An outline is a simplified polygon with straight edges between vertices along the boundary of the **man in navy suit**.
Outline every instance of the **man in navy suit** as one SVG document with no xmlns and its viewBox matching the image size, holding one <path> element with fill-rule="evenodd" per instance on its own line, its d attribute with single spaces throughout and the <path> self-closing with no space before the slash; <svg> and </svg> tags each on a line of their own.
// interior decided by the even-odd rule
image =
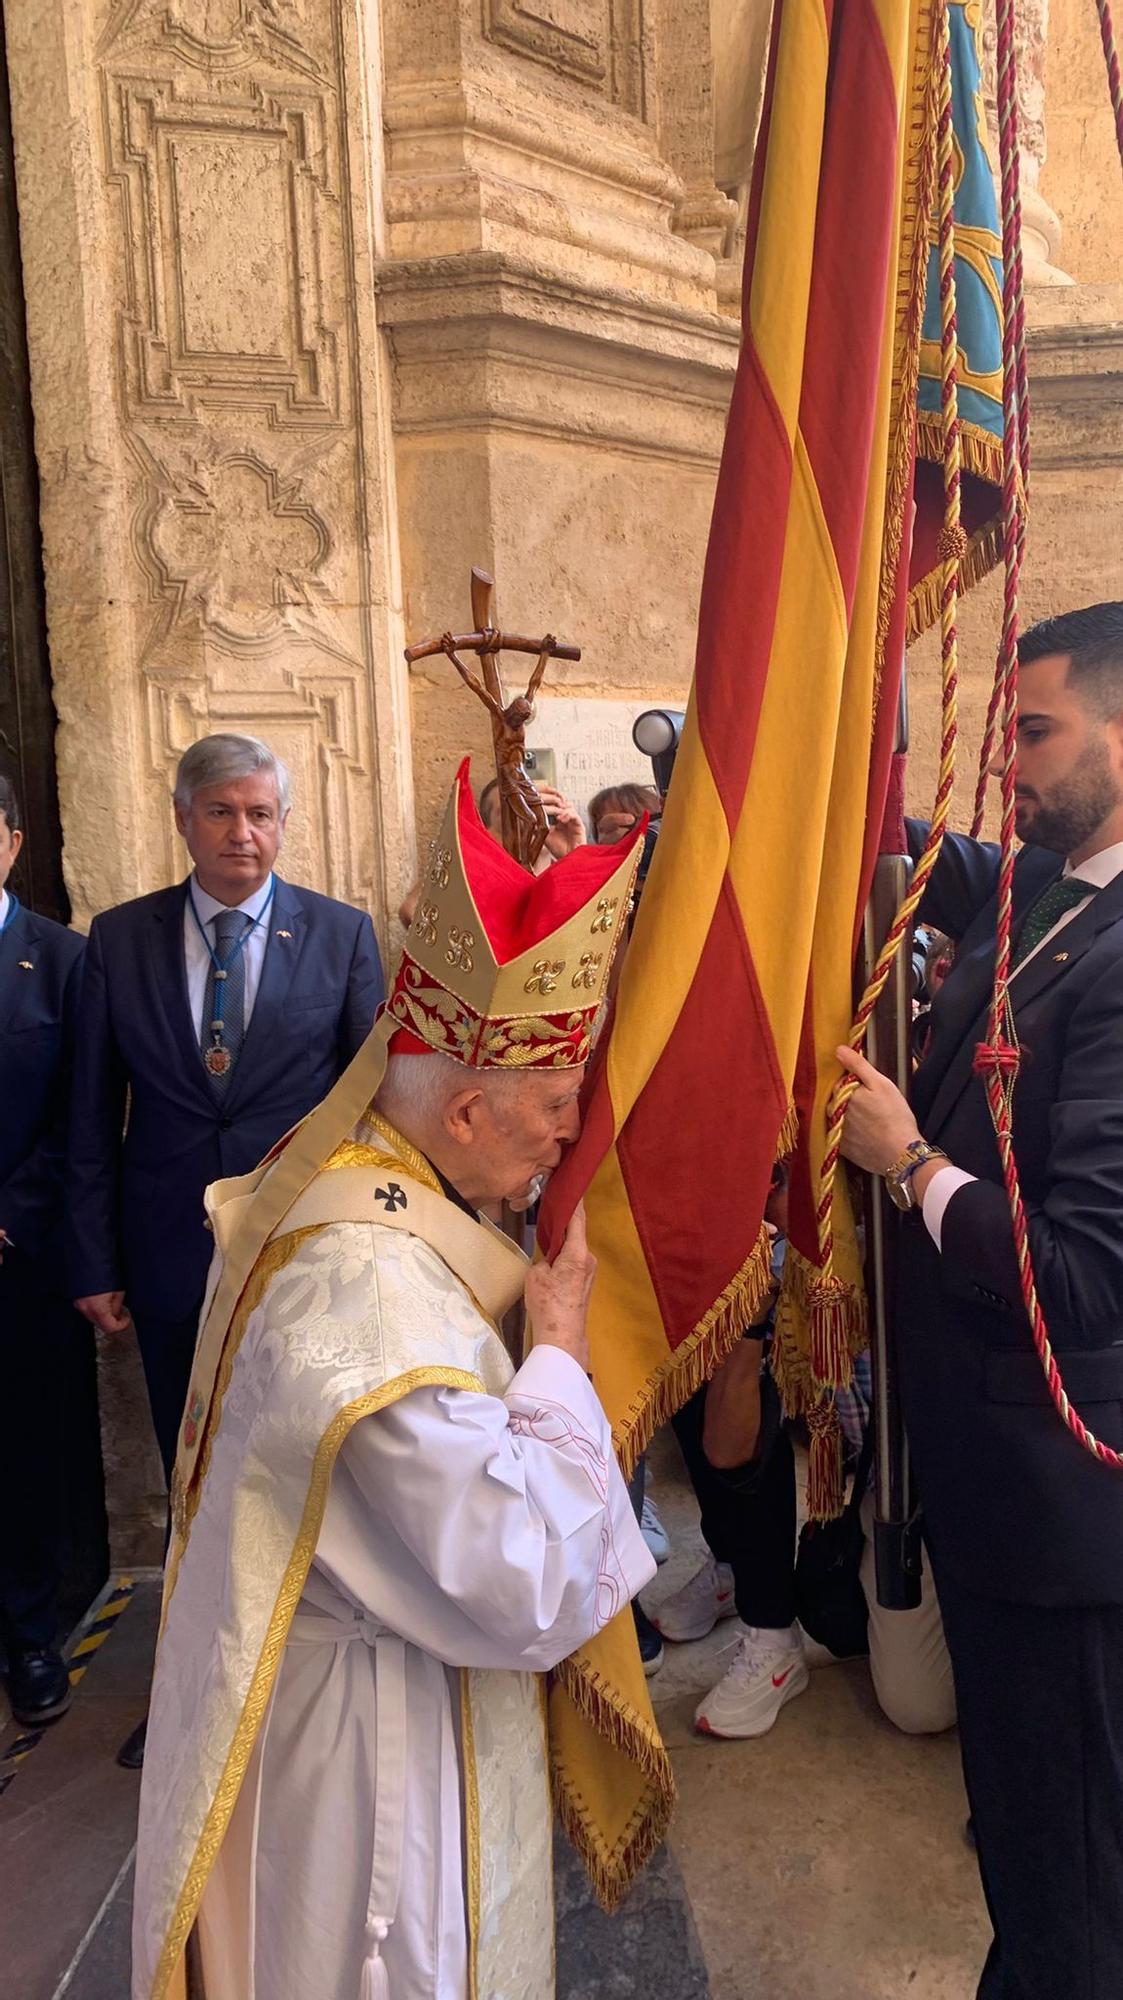
<svg viewBox="0 0 1123 2000">
<path fill-rule="evenodd" d="M 171 1478 L 212 1245 L 203 1212 L 203 1190 L 214 1180 L 246 1172 L 326 1094 L 366 1037 L 383 995 L 382 970 L 369 914 L 283 881 L 274 871 L 290 806 L 288 771 L 264 743 L 222 733 L 193 744 L 179 763 L 174 794 L 176 823 L 195 865 L 189 880 L 105 912 L 92 923 L 82 980 L 68 1158 L 68 1267 L 77 1308 L 106 1334 L 136 1329 L 160 1453 Z"/>
<path fill-rule="evenodd" d="M 995 1934 L 978 2000 L 1116 2000 L 1123 1924 L 1123 1473 L 1100 1464 L 1071 1435 L 1050 1401 L 1024 1305 L 997 1144 L 973 1054 L 984 1033 L 995 958 L 997 850 L 956 837 L 947 840 L 920 914 L 958 941 L 956 963 L 932 1007 L 932 1032 L 909 1104 L 859 1057 L 845 1057 L 861 1084 L 847 1118 L 845 1150 L 860 1166 L 883 1174 L 905 1208 L 897 1320 L 904 1407 L 956 1683 L 962 1750 L 981 1872 Z M 1114 602 L 1035 626 L 1020 642 L 1016 831 L 1025 843 L 1015 865 L 1011 999 L 1023 1063 L 1014 1096 L 1013 1131 L 1037 1289 L 1068 1396 L 1093 1433 L 1117 1451 L 1123 1449 L 1123 604 Z"/>
<path fill-rule="evenodd" d="M 0 1634 L 7 1654 L 9 1695 L 17 1719 L 29 1728 L 61 1716 L 70 1699 L 67 1669 L 56 1647 L 66 1391 L 76 1370 L 84 1365 L 92 1373 L 91 1337 L 60 1288 L 58 1268 L 67 1091 L 83 943 L 78 935 L 23 908 L 6 883 L 23 841 L 16 795 L 9 781 L 0 777 L 0 1365 L 7 1413 L 0 1453 Z"/>
</svg>

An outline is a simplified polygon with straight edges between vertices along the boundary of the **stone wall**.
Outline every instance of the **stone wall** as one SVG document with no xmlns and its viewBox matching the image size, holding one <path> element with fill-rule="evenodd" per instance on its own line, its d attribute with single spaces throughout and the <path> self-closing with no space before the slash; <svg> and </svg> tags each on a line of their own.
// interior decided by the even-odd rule
<svg viewBox="0 0 1123 2000">
<path fill-rule="evenodd" d="M 1123 274 L 1123 184 L 1096 9 L 1093 0 L 1050 0 L 1049 33 L 1045 54 L 1044 85 L 1048 119 L 1048 152 L 1041 176 L 1041 191 L 1062 224 L 1064 269 L 1080 284 L 1120 284 Z"/>
</svg>

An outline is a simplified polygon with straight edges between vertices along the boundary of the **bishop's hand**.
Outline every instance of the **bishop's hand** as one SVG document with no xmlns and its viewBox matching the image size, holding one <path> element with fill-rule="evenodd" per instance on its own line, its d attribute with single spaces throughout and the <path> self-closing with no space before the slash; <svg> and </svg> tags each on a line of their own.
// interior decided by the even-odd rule
<svg viewBox="0 0 1123 2000">
<path fill-rule="evenodd" d="M 567 1228 L 565 1239 L 552 1264 L 539 1261 L 528 1273 L 525 1290 L 526 1307 L 532 1324 L 534 1345 L 553 1345 L 562 1348 L 587 1372 L 590 1366 L 586 1327 L 589 1300 L 596 1271 L 596 1260 L 587 1245 L 584 1206 L 579 1202 Z"/>
</svg>

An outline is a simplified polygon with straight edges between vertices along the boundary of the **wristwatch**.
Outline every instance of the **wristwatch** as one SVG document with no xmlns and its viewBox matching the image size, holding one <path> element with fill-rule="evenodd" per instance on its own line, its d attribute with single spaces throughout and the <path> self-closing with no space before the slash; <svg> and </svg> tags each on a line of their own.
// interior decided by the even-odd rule
<svg viewBox="0 0 1123 2000">
<path fill-rule="evenodd" d="M 896 1161 L 885 1171 L 884 1178 L 890 1198 L 900 1210 L 907 1212 L 916 1206 L 912 1177 L 922 1165 L 934 1159 L 943 1160 L 949 1158 L 944 1150 L 919 1138 L 910 1143 Z"/>
</svg>

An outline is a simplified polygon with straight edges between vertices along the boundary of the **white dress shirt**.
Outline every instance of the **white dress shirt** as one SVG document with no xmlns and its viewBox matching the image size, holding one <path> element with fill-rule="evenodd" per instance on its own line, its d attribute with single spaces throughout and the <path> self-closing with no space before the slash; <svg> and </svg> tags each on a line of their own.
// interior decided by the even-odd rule
<svg viewBox="0 0 1123 2000">
<path fill-rule="evenodd" d="M 198 926 L 203 925 L 211 951 L 218 947 L 213 919 L 228 908 L 205 892 L 192 873 L 184 908 L 184 944 L 189 1003 L 197 1037 L 202 1037 L 207 978 L 212 963 Z M 244 1026 L 248 1029 L 261 976 L 270 926 L 255 922 L 243 950 L 245 972 L 244 995 Z M 251 920 L 259 919 L 270 897 L 274 880 L 271 876 L 254 894 L 236 907 Z M 198 925 L 192 913 L 192 899 L 199 919 Z"/>
<path fill-rule="evenodd" d="M 0 932 L 2 932 L 7 919 L 9 906 L 9 897 L 6 889 L 0 889 Z"/>
<path fill-rule="evenodd" d="M 1063 877 L 1075 876 L 1089 884 L 1089 895 L 1066 911 L 1033 949 L 1021 961 L 1011 978 L 1016 979 L 1021 970 L 1042 950 L 1051 943 L 1060 931 L 1085 909 L 1095 891 L 1107 887 L 1123 870 L 1123 841 L 1106 847 L 1077 865 L 1066 860 Z M 934 1174 L 924 1194 L 922 1205 L 923 1220 L 938 1249 L 942 1248 L 942 1229 L 945 1212 L 952 1198 L 961 1186 L 976 1177 L 950 1164 Z"/>
</svg>

